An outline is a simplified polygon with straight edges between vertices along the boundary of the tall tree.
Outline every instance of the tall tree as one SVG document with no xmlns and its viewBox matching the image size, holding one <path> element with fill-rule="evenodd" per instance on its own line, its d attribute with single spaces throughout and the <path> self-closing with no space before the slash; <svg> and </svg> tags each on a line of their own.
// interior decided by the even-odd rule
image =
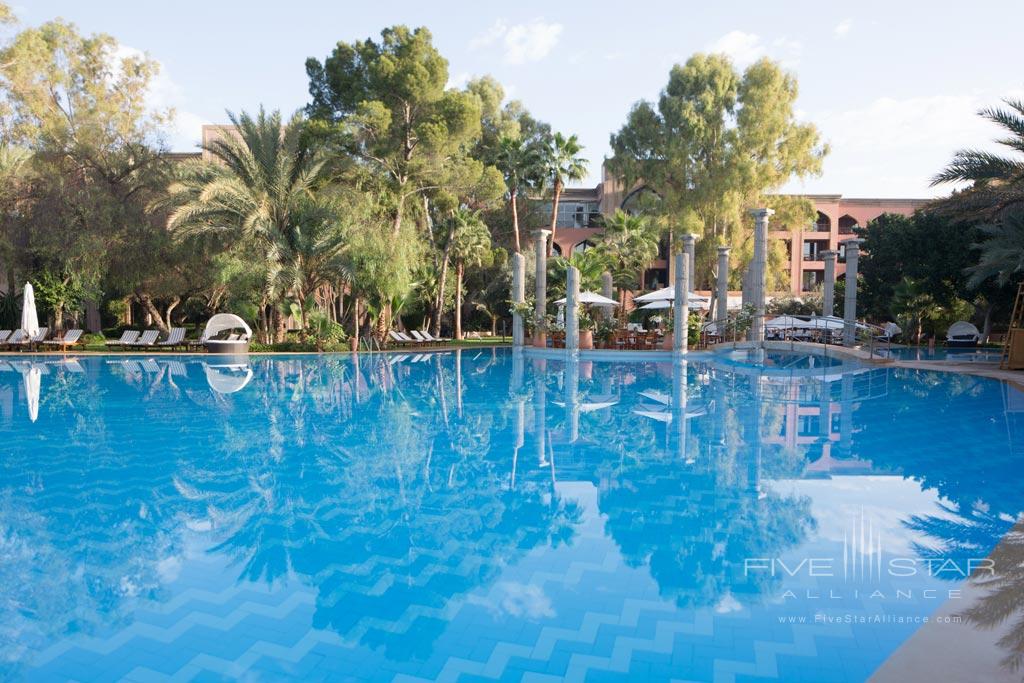
<svg viewBox="0 0 1024 683">
<path fill-rule="evenodd" d="M 491 245 L 490 234 L 487 227 L 480 219 L 479 214 L 460 208 L 451 219 L 455 226 L 453 234 L 452 256 L 454 260 L 456 272 L 456 284 L 454 314 L 454 339 L 463 339 L 462 322 L 462 312 L 464 301 L 465 266 L 481 266 L 491 255 Z"/>
<path fill-rule="evenodd" d="M 431 33 L 425 28 L 410 30 L 402 25 L 382 30 L 380 43 L 370 39 L 351 43 L 339 42 L 323 63 L 314 58 L 305 61 L 312 99 L 306 110 L 310 116 L 329 125 L 329 132 L 342 148 L 372 170 L 385 192 L 392 225 L 392 239 L 398 237 L 411 198 L 444 186 L 453 170 L 452 159 L 462 154 L 481 134 L 481 100 L 467 92 L 447 88 L 448 62 L 432 44 Z"/>
<path fill-rule="evenodd" d="M 551 256 L 557 228 L 557 221 L 558 209 L 561 195 L 566 183 L 581 180 L 586 176 L 588 162 L 585 158 L 578 156 L 583 148 L 575 134 L 567 137 L 560 133 L 555 133 L 544 152 L 543 162 L 547 177 L 551 184 L 552 196 L 552 210 L 550 228 L 551 232 L 547 246 L 547 257 Z"/>
<path fill-rule="evenodd" d="M 521 192 L 538 186 L 538 179 L 542 170 L 542 153 L 533 142 L 517 137 L 504 136 L 499 140 L 495 163 L 497 168 L 504 175 L 512 222 L 514 251 L 521 254 L 521 244 L 519 222 L 519 199 Z"/>
<path fill-rule="evenodd" d="M 750 223 L 744 210 L 766 201 L 764 194 L 775 192 L 789 180 L 819 173 L 827 150 L 813 124 L 797 122 L 794 111 L 797 89 L 796 79 L 767 58 L 757 61 L 740 74 L 725 55 L 694 54 L 684 65 L 674 65 L 657 103 L 641 101 L 633 106 L 623 127 L 610 137 L 613 155 L 608 162 L 609 169 L 621 178 L 627 192 L 643 185 L 661 198 L 659 210 L 669 217 L 669 225 L 680 225 L 688 211 L 697 217 L 686 228 L 704 235 L 697 248 L 708 256 L 721 244 L 733 246 L 738 256 L 748 258 L 752 252 Z M 787 205 L 786 210 L 796 221 L 811 223 L 814 208 L 806 201 L 791 202 L 774 195 L 769 202 L 778 210 L 780 203 L 797 204 L 797 212 Z M 698 268 L 698 281 L 711 275 L 708 268 Z M 710 255 L 700 262 L 714 262 Z"/>
<path fill-rule="evenodd" d="M 228 245 L 242 249 L 252 247 L 264 260 L 258 265 L 265 274 L 265 286 L 260 309 L 261 327 L 279 341 L 284 339 L 285 319 L 281 307 L 292 285 L 306 278 L 294 271 L 302 267 L 298 254 L 306 237 L 303 233 L 303 222 L 310 219 L 312 202 L 316 202 L 324 164 L 321 154 L 306 149 L 300 142 L 304 122 L 297 114 L 285 125 L 279 112 L 267 113 L 261 108 L 255 117 L 245 113 L 228 115 L 238 134 L 214 140 L 203 146 L 219 163 L 196 161 L 182 166 L 163 203 L 170 208 L 169 226 L 182 238 L 213 235 L 222 238 Z"/>
<path fill-rule="evenodd" d="M 112 37 L 105 35 L 82 36 L 73 24 L 57 20 L 18 32 L 0 52 L 0 87 L 3 91 L 3 128 L 7 145 L 31 151 L 32 182 L 31 195 L 22 195 L 20 227 L 10 226 L 7 271 L 41 270 L 62 278 L 64 287 L 75 281 L 95 295 L 111 262 L 124 259 L 137 231 L 159 231 L 164 227 L 145 213 L 146 204 L 164 184 L 166 166 L 161 133 L 172 112 L 151 110 L 145 101 L 159 65 L 144 55 L 123 51 Z"/>
</svg>

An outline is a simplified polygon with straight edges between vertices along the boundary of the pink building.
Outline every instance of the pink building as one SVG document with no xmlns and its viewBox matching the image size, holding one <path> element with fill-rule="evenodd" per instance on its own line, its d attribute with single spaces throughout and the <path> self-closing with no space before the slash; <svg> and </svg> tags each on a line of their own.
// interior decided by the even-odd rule
<svg viewBox="0 0 1024 683">
<path fill-rule="evenodd" d="M 930 200 L 924 199 L 845 198 L 841 195 L 808 195 L 817 209 L 817 218 L 814 224 L 795 229 L 790 226 L 775 226 L 768 238 L 785 241 L 789 255 L 790 293 L 796 295 L 813 290 L 822 283 L 824 276 L 823 251 L 832 250 L 839 252 L 835 276 L 842 277 L 845 271 L 845 257 L 842 241 L 855 237 L 854 230 L 885 213 L 910 215 Z M 607 178 L 595 188 L 567 188 L 560 201 L 554 251 L 565 256 L 589 248 L 600 233 L 599 220 L 601 215 L 609 215 L 617 209 L 625 207 L 642 189 L 626 193 L 611 180 Z M 657 285 L 666 286 L 669 281 L 667 245 L 663 245 L 661 257 L 651 264 L 645 275 L 644 289 Z"/>
</svg>

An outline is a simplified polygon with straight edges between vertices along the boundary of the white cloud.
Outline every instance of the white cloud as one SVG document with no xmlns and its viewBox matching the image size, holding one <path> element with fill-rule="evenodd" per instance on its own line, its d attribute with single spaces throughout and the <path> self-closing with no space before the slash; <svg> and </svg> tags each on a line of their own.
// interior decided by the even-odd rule
<svg viewBox="0 0 1024 683">
<path fill-rule="evenodd" d="M 734 30 L 724 35 L 707 47 L 709 52 L 726 54 L 739 68 L 743 68 L 765 56 L 769 56 L 781 62 L 784 67 L 791 68 L 795 67 L 799 62 L 802 50 L 802 45 L 798 40 L 782 37 L 773 40 L 770 46 L 766 45 L 757 34 Z"/>
<path fill-rule="evenodd" d="M 482 33 L 470 40 L 469 49 L 476 50 L 494 45 L 500 41 L 503 48 L 503 60 L 506 64 L 517 65 L 539 61 L 548 56 L 557 44 L 564 27 L 557 23 L 549 23 L 540 18 L 527 23 L 511 25 L 500 19 Z"/>
<path fill-rule="evenodd" d="M 203 125 L 211 122 L 205 118 L 187 109 L 187 99 L 183 87 L 171 78 L 164 64 L 156 59 L 159 69 L 151 81 L 149 90 L 146 95 L 146 105 L 151 111 L 158 112 L 173 110 L 174 116 L 167 134 L 167 143 L 172 151 L 196 151 L 196 146 L 201 140 L 201 130 Z M 118 65 L 125 57 L 152 57 L 140 50 L 120 43 L 112 56 Z"/>
<path fill-rule="evenodd" d="M 844 38 L 849 32 L 853 25 L 852 19 L 846 18 L 839 22 L 833 30 L 835 36 L 839 38 Z"/>
<path fill-rule="evenodd" d="M 760 38 L 755 34 L 734 30 L 721 37 L 707 48 L 710 52 L 722 53 L 728 56 L 738 65 L 743 66 L 754 62 L 764 54 L 765 50 Z"/>
<path fill-rule="evenodd" d="M 880 97 L 862 106 L 843 110 L 808 112 L 806 119 L 816 124 L 831 147 L 831 153 L 825 160 L 823 177 L 801 185 L 808 192 L 842 192 L 848 196 L 928 197 L 946 193 L 952 188 L 947 186 L 929 187 L 930 178 L 949 162 L 956 150 L 964 148 L 999 149 L 992 140 L 999 135 L 999 129 L 976 114 L 979 109 L 997 104 L 1002 97 L 1013 96 L 1014 92 L 1008 90 L 999 92 L 981 92 L 900 98 Z"/>
</svg>

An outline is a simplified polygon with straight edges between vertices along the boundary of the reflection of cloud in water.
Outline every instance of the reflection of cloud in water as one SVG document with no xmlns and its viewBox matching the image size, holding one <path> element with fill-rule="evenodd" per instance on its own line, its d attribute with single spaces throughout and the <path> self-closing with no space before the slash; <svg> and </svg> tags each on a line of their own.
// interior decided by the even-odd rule
<svg viewBox="0 0 1024 683">
<path fill-rule="evenodd" d="M 863 509 L 868 512 L 875 531 L 882 534 L 882 542 L 886 552 L 904 555 L 914 555 L 913 544 L 920 541 L 920 534 L 907 528 L 904 522 L 913 514 L 941 516 L 940 498 L 934 490 L 922 490 L 917 481 L 897 476 L 834 476 L 829 479 L 779 480 L 765 483 L 782 495 L 795 494 L 809 497 L 812 501 L 813 515 L 817 522 L 817 537 L 841 544 L 854 518 L 859 518 Z M 953 514 L 946 517 L 954 519 Z"/>
<path fill-rule="evenodd" d="M 496 585 L 489 603 L 492 610 L 515 617 L 526 617 L 531 619 L 550 618 L 554 617 L 556 613 L 552 606 L 551 600 L 544 592 L 541 586 L 508 581 L 502 581 Z"/>
</svg>

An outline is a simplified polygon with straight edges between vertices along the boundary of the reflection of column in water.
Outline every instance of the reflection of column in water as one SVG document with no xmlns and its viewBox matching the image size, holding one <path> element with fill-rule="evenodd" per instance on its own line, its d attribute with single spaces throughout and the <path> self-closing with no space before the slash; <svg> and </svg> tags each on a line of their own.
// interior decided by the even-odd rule
<svg viewBox="0 0 1024 683">
<path fill-rule="evenodd" d="M 830 403 L 830 386 L 827 380 L 823 377 L 819 382 L 819 436 L 823 444 L 827 443 L 831 432 Z M 822 447 L 824 452 L 824 444 Z"/>
<path fill-rule="evenodd" d="M 854 376 L 849 373 L 844 373 L 842 377 L 841 384 L 840 421 L 840 448 L 842 453 L 847 457 L 851 454 L 852 442 L 853 421 L 852 417 L 853 411 L 852 404 L 854 397 Z"/>
<path fill-rule="evenodd" d="M 536 454 L 538 465 L 542 467 L 547 465 L 545 441 L 546 425 L 546 368 L 543 359 L 534 360 L 534 425 Z"/>
<path fill-rule="evenodd" d="M 525 366 L 523 353 L 521 349 L 515 349 L 512 354 L 512 372 L 510 385 L 511 393 L 518 394 L 522 391 Z"/>
<path fill-rule="evenodd" d="M 675 426 L 676 448 L 676 454 L 679 460 L 690 462 L 687 458 L 688 422 L 686 418 L 688 394 L 687 379 L 688 362 L 681 357 L 673 358 L 672 391 L 672 421 Z"/>
<path fill-rule="evenodd" d="M 727 375 L 719 368 L 715 368 L 712 383 L 714 388 L 715 400 L 715 433 L 714 438 L 716 443 L 723 446 L 726 445 L 726 438 L 727 428 L 726 423 L 728 411 L 727 401 Z M 731 382 L 732 377 L 731 373 L 728 378 Z"/>
<path fill-rule="evenodd" d="M 516 398 L 515 437 L 510 484 L 511 489 L 515 488 L 519 451 L 523 446 L 525 442 L 525 401 L 521 398 Z"/>
<path fill-rule="evenodd" d="M 456 349 L 455 354 L 455 362 L 456 366 L 455 371 L 456 398 L 457 408 L 457 414 L 462 418 L 463 410 L 463 398 L 462 375 L 462 349 Z"/>
<path fill-rule="evenodd" d="M 569 434 L 570 443 L 575 443 L 579 436 L 579 426 L 580 408 L 578 399 L 579 365 L 578 357 L 572 356 L 567 356 L 564 373 L 564 400 L 568 418 Z"/>
<path fill-rule="evenodd" d="M 750 454 L 747 464 L 747 484 L 748 492 L 758 497 L 760 496 L 760 488 L 759 484 L 761 467 L 762 450 L 761 435 L 763 398 L 759 389 L 761 380 L 760 375 L 755 374 L 750 377 L 752 402 L 750 419 L 745 421 L 745 440 Z"/>
</svg>

